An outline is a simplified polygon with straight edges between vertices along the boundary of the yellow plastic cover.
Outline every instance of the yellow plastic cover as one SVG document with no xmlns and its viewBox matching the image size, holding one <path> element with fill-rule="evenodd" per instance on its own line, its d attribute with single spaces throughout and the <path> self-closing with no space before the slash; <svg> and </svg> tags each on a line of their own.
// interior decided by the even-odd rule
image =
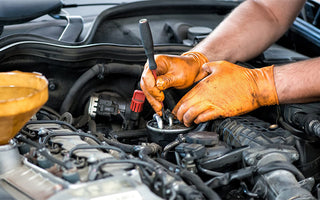
<svg viewBox="0 0 320 200">
<path fill-rule="evenodd" d="M 16 71 L 6 72 L 0 73 L 0 145 L 7 144 L 17 133 L 23 126 L 45 103 L 48 99 L 48 83 L 45 77 L 40 74 L 34 73 L 28 73 Z"/>
</svg>

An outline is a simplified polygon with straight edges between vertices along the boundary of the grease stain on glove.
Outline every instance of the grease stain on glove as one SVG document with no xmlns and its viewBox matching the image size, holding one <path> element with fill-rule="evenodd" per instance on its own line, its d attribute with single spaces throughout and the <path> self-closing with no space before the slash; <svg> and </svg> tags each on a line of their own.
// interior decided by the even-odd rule
<svg viewBox="0 0 320 200">
<path fill-rule="evenodd" d="M 142 89 L 147 99 L 158 115 L 162 116 L 162 106 L 161 102 L 165 99 L 164 95 L 163 90 L 172 87 L 179 89 L 183 89 L 191 86 L 193 83 L 198 81 L 205 77 L 208 74 L 202 69 L 202 65 L 208 62 L 208 59 L 202 54 L 198 52 L 187 52 L 180 56 L 168 55 L 159 55 L 155 56 L 155 60 L 157 64 L 157 68 L 156 71 L 158 77 L 156 81 L 149 67 L 148 62 L 145 65 L 140 82 L 141 89 Z"/>
<path fill-rule="evenodd" d="M 173 114 L 182 122 L 187 126 L 190 126 L 193 122 L 198 123 L 207 121 L 223 117 L 228 117 L 245 114 L 262 106 L 279 104 L 278 98 L 275 86 L 273 72 L 274 65 L 258 69 L 248 69 L 226 61 L 219 61 L 217 62 L 211 62 L 203 65 L 203 70 L 207 72 L 208 76 L 202 80 L 180 100 L 173 110 Z"/>
</svg>

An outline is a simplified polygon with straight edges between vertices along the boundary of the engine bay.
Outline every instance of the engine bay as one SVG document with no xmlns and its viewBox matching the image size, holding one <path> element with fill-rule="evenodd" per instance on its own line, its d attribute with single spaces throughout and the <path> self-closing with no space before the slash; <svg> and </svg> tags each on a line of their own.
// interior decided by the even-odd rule
<svg viewBox="0 0 320 200">
<path fill-rule="evenodd" d="M 186 127 L 176 120 L 170 112 L 179 100 L 190 88 L 183 90 L 171 88 L 165 91 L 164 105 L 167 110 L 165 119 L 158 118 L 149 104 L 141 95 L 139 83 L 146 59 L 139 34 L 138 20 L 142 18 L 149 19 L 157 54 L 173 54 L 178 55 L 190 49 L 208 35 L 227 15 L 240 2 L 232 1 L 180 1 L 141 1 L 120 5 L 102 5 L 103 9 L 94 11 L 95 6 L 71 6 L 64 8 L 64 13 L 77 14 L 77 9 L 84 9 L 82 17 L 83 27 L 76 39 L 72 40 L 66 36 L 64 41 L 59 39 L 65 23 L 51 16 L 45 16 L 27 23 L 5 26 L 0 37 L 0 66 L 2 72 L 12 71 L 39 72 L 48 79 L 49 100 L 23 127 L 11 141 L 10 146 L 0 146 L 0 199 L 95 199 L 191 199 L 319 199 L 320 161 L 319 137 L 320 133 L 320 106 L 319 102 L 304 104 L 292 104 L 264 107 L 242 116 L 219 119 Z M 288 42 L 302 36 L 293 27 L 285 36 L 256 58 L 245 63 L 237 62 L 241 66 L 252 68 L 289 63 L 307 59 L 314 55 L 304 50 L 308 45 L 302 47 L 299 40 L 295 50 Z M 314 44 L 313 49 L 319 48 Z"/>
</svg>

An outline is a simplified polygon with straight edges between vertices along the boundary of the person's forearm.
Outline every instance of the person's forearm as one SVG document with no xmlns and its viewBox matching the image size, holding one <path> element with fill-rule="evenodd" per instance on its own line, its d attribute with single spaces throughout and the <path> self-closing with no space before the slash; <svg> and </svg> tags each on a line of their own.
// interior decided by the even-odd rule
<svg viewBox="0 0 320 200">
<path fill-rule="evenodd" d="M 232 62 L 239 61 L 246 61 L 258 55 L 278 39 L 288 28 L 294 20 L 305 1 L 303 0 L 247 0 L 234 10 L 210 35 L 203 41 L 191 50 L 203 53 L 210 61 L 225 60 Z"/>
<path fill-rule="evenodd" d="M 279 101 L 280 104 L 289 103 L 302 103 L 315 101 L 320 99 L 320 58 L 316 58 L 314 59 L 308 60 L 276 67 L 274 69 L 274 79 Z"/>
</svg>

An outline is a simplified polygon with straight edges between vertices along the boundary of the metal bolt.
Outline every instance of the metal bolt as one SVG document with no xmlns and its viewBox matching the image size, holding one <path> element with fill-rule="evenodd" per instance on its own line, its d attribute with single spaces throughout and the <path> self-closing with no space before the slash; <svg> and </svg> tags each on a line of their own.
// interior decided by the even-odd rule
<svg viewBox="0 0 320 200">
<path fill-rule="evenodd" d="M 256 156 L 256 160 L 260 160 L 262 157 L 262 155 L 261 154 L 257 154 Z"/>
<path fill-rule="evenodd" d="M 97 156 L 91 155 L 87 160 L 87 161 L 89 164 L 93 164 L 97 162 L 99 160 L 95 157 Z"/>
<path fill-rule="evenodd" d="M 278 128 L 278 125 L 276 124 L 271 124 L 269 127 L 269 129 L 273 130 Z"/>
<path fill-rule="evenodd" d="M 299 154 L 295 153 L 294 152 L 291 156 L 291 159 L 294 160 L 298 160 L 299 158 Z"/>
<path fill-rule="evenodd" d="M 247 164 L 252 165 L 253 165 L 255 160 L 251 157 L 247 159 Z"/>
<path fill-rule="evenodd" d="M 49 81 L 49 82 L 48 86 L 49 90 L 54 91 L 56 89 L 56 85 L 53 81 Z"/>
<path fill-rule="evenodd" d="M 101 80 L 104 79 L 104 75 L 102 74 L 98 74 L 97 78 Z"/>
</svg>

